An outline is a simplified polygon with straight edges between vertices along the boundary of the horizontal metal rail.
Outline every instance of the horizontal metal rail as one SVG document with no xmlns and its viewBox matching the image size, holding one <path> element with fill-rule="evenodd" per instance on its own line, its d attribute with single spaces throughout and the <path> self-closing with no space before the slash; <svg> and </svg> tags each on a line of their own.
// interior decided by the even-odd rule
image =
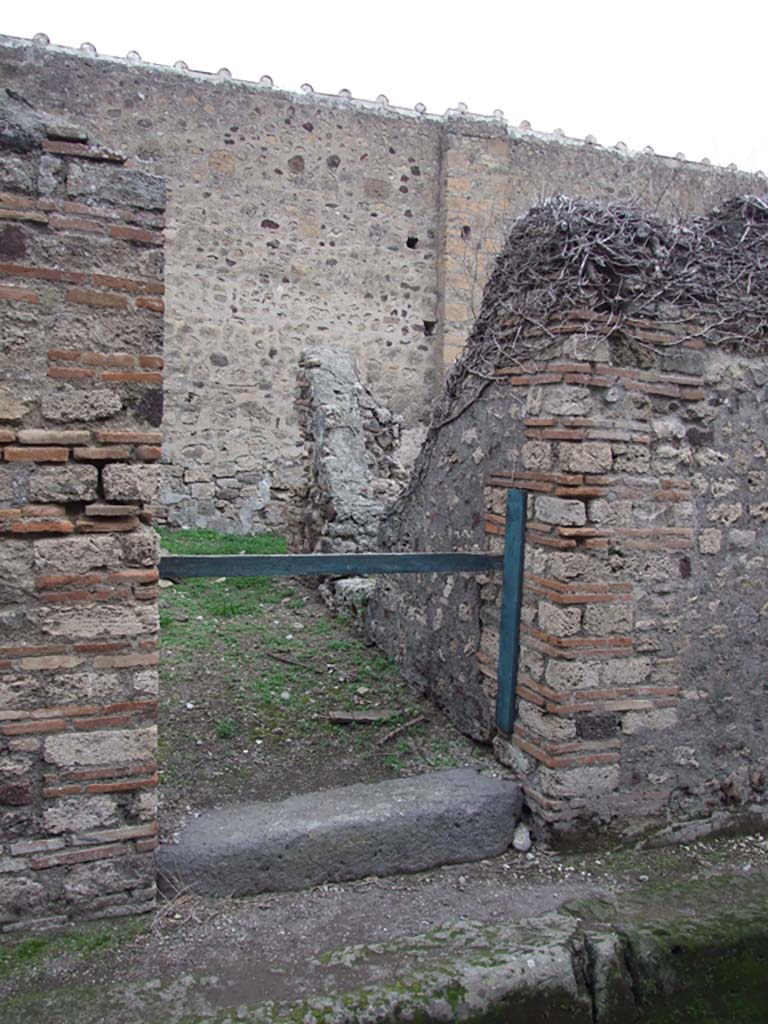
<svg viewBox="0 0 768 1024">
<path fill-rule="evenodd" d="M 342 574 L 369 575 L 400 573 L 470 573 L 503 571 L 503 556 L 481 553 L 364 553 L 349 554 L 221 555 L 165 555 L 160 562 L 160 575 L 166 578 L 206 577 L 330 575 Z"/>
<path fill-rule="evenodd" d="M 372 575 L 403 573 L 471 573 L 502 572 L 502 593 L 496 705 L 496 725 L 505 734 L 511 734 L 515 717 L 525 537 L 526 491 L 511 488 L 507 493 L 504 555 L 460 552 L 428 553 L 383 553 L 251 555 L 168 555 L 161 558 L 159 568 L 163 578 L 216 577 Z"/>
</svg>

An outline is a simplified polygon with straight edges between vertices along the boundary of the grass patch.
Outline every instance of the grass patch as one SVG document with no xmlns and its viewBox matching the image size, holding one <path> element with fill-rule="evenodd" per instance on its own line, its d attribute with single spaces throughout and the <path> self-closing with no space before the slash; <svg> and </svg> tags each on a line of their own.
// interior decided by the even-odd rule
<svg viewBox="0 0 768 1024">
<path fill-rule="evenodd" d="M 181 555 L 230 554 L 284 554 L 288 552 L 287 541 L 281 535 L 273 533 L 262 533 L 248 536 L 223 534 L 207 529 L 176 530 L 160 526 L 157 531 L 160 536 L 162 545 L 169 553 Z"/>
<path fill-rule="evenodd" d="M 24 938 L 18 941 L 6 943 L 0 946 L 0 978 L 22 971 L 33 969 L 54 958 L 65 956 L 86 958 L 129 942 L 148 929 L 150 921 L 145 917 L 126 920 L 108 925 L 99 924 L 75 928 L 62 932 Z"/>
<path fill-rule="evenodd" d="M 313 592 L 281 577 L 185 579 L 161 591 L 161 643 L 160 762 L 164 801 L 182 807 L 247 799 L 278 799 L 293 792 L 478 761 L 478 748 L 451 729 L 400 675 L 397 666 L 338 619 L 332 619 Z M 189 554 L 286 552 L 285 539 L 267 533 L 251 537 L 223 536 L 208 530 L 164 531 L 160 534 L 166 551 Z M 329 720 L 330 711 L 389 711 L 374 725 L 338 725 Z M 381 745 L 377 742 L 396 726 L 423 715 L 428 721 L 409 729 L 405 738 Z"/>
</svg>

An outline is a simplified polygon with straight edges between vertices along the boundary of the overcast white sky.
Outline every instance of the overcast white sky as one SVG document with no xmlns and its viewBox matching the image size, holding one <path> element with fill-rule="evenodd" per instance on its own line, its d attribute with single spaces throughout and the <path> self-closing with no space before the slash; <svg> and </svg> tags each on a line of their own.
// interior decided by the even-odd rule
<svg viewBox="0 0 768 1024">
<path fill-rule="evenodd" d="M 731 0 L 726 4 L 695 0 L 546 0 L 522 3 L 381 0 L 300 0 L 240 3 L 221 0 L 203 5 L 191 0 L 134 0 L 126 4 L 72 0 L 31 0 L 7 6 L 0 17 L 0 33 L 28 38 L 45 31 L 53 44 L 76 47 L 88 40 L 103 54 L 122 56 L 136 49 L 145 60 L 169 65 L 182 58 L 192 68 L 215 71 L 226 65 L 236 77 L 255 80 L 267 72 L 278 86 L 295 90 L 305 81 L 324 93 L 349 88 L 354 96 L 371 99 L 384 92 L 393 104 L 409 107 L 423 101 L 430 112 L 440 113 L 462 101 L 479 114 L 501 108 L 512 125 L 526 118 L 539 131 L 561 128 L 573 136 L 593 135 L 607 146 L 621 140 L 634 150 L 650 145 L 658 152 L 698 160 L 705 156 L 715 163 L 768 172 L 768 118 L 765 113 L 768 6 L 764 0 Z"/>
</svg>

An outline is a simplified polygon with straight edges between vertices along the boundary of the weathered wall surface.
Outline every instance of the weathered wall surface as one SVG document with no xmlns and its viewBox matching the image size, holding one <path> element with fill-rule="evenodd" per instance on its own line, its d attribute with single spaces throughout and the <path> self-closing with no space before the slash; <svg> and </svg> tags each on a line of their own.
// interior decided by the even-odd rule
<svg viewBox="0 0 768 1024">
<path fill-rule="evenodd" d="M 400 422 L 389 410 L 377 403 L 370 391 L 361 383 L 354 357 L 347 350 L 326 346 L 313 346 L 305 352 L 301 361 L 299 378 L 301 425 L 306 441 L 309 483 L 303 525 L 302 546 L 309 551 L 340 552 L 374 550 L 380 521 L 385 505 L 400 492 L 405 473 L 393 457 L 400 437 Z"/>
<path fill-rule="evenodd" d="M 88 142 L 84 133 L 47 119 L 0 94 L 0 338 L 0 930 L 57 924 L 76 916 L 110 916 L 153 908 L 155 895 L 156 786 L 157 633 L 156 592 L 158 547 L 148 508 L 156 499 L 162 404 L 162 263 L 163 187 L 160 178 L 126 167 L 123 157 Z"/>
<path fill-rule="evenodd" d="M 309 344 L 340 344 L 354 353 L 376 395 L 412 428 L 424 417 L 445 368 L 461 349 L 504 231 L 498 227 L 552 192 L 609 197 L 635 196 L 650 208 L 685 215 L 707 209 L 726 196 L 759 190 L 754 176 L 510 129 L 502 122 L 464 116 L 432 117 L 339 98 L 288 94 L 264 86 L 113 60 L 5 39 L 0 45 L 3 80 L 43 108 L 70 114 L 103 141 L 147 159 L 168 181 L 166 348 L 166 445 L 162 497 L 170 521 L 243 531 L 274 525 L 299 533 L 307 468 L 294 400 L 299 353 Z"/>
<path fill-rule="evenodd" d="M 505 344 L 520 323 L 509 311 L 526 305 L 506 284 L 501 263 L 493 295 L 469 346 L 490 340 L 500 358 L 493 381 L 472 392 L 470 376 L 454 389 L 453 412 L 425 449 L 408 492 L 385 522 L 384 543 L 396 549 L 502 550 L 506 488 L 521 487 L 530 491 L 517 717 L 512 736 L 495 736 L 496 755 L 519 774 L 535 817 L 555 833 L 639 829 L 665 822 L 708 816 L 714 828 L 727 824 L 735 813 L 765 815 L 768 752 L 764 667 L 768 650 L 766 564 L 768 557 L 768 371 L 752 328 L 765 322 L 764 272 L 757 270 L 741 323 L 745 338 L 717 345 L 717 332 L 697 309 L 660 304 L 654 317 L 566 308 L 536 326 L 531 321 L 512 346 L 540 356 L 504 361 Z M 377 591 L 371 615 L 374 636 L 468 733 L 485 740 L 492 736 L 499 629 L 500 580 L 442 576 L 429 579 L 386 578 Z M 737 267 L 732 248 L 718 260 L 719 245 L 757 235 L 765 252 L 765 205 L 756 203 L 756 221 L 748 226 L 734 210 L 706 233 L 709 267 Z M 707 298 L 722 303 L 722 321 L 741 322 L 733 294 L 724 287 Z M 507 267 L 529 255 L 509 247 Z"/>
</svg>

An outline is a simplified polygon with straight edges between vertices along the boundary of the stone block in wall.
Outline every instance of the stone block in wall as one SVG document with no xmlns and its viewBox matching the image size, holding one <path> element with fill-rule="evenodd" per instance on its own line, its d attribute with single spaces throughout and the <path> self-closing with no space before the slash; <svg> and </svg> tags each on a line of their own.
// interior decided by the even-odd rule
<svg viewBox="0 0 768 1024">
<path fill-rule="evenodd" d="M 67 195 L 100 204 L 106 203 L 138 209 L 163 210 L 165 205 L 164 186 L 162 179 L 146 172 L 126 169 L 112 164 L 86 161 L 73 161 L 68 168 L 66 187 Z"/>
<path fill-rule="evenodd" d="M 159 485 L 159 469 L 154 466 L 141 466 L 112 463 L 106 466 L 102 472 L 102 478 L 105 497 L 113 501 L 137 501 L 145 503 L 150 503 L 155 500 Z"/>
<path fill-rule="evenodd" d="M 44 395 L 42 402 L 42 414 L 45 419 L 53 422 L 68 423 L 88 422 L 108 419 L 121 411 L 123 404 L 120 396 L 117 392 L 100 388 L 92 388 L 87 391 L 81 391 L 64 384 Z"/>
<path fill-rule="evenodd" d="M 44 761 L 60 768 L 77 768 L 91 766 L 101 766 L 118 767 L 135 763 L 141 765 L 154 760 L 157 741 L 157 728 L 153 726 L 145 729 L 90 731 L 86 734 L 58 732 L 45 738 L 43 746 Z"/>
<path fill-rule="evenodd" d="M 543 495 L 538 495 L 535 501 L 535 512 L 536 518 L 543 522 L 557 525 L 580 526 L 585 525 L 587 520 L 584 503 L 579 501 L 565 499 Z"/>
<path fill-rule="evenodd" d="M 98 496 L 98 471 L 94 465 L 72 465 L 60 467 L 43 466 L 32 477 L 30 485 L 30 498 L 34 501 L 52 501 L 56 502 L 79 501 L 94 501 Z"/>
</svg>

